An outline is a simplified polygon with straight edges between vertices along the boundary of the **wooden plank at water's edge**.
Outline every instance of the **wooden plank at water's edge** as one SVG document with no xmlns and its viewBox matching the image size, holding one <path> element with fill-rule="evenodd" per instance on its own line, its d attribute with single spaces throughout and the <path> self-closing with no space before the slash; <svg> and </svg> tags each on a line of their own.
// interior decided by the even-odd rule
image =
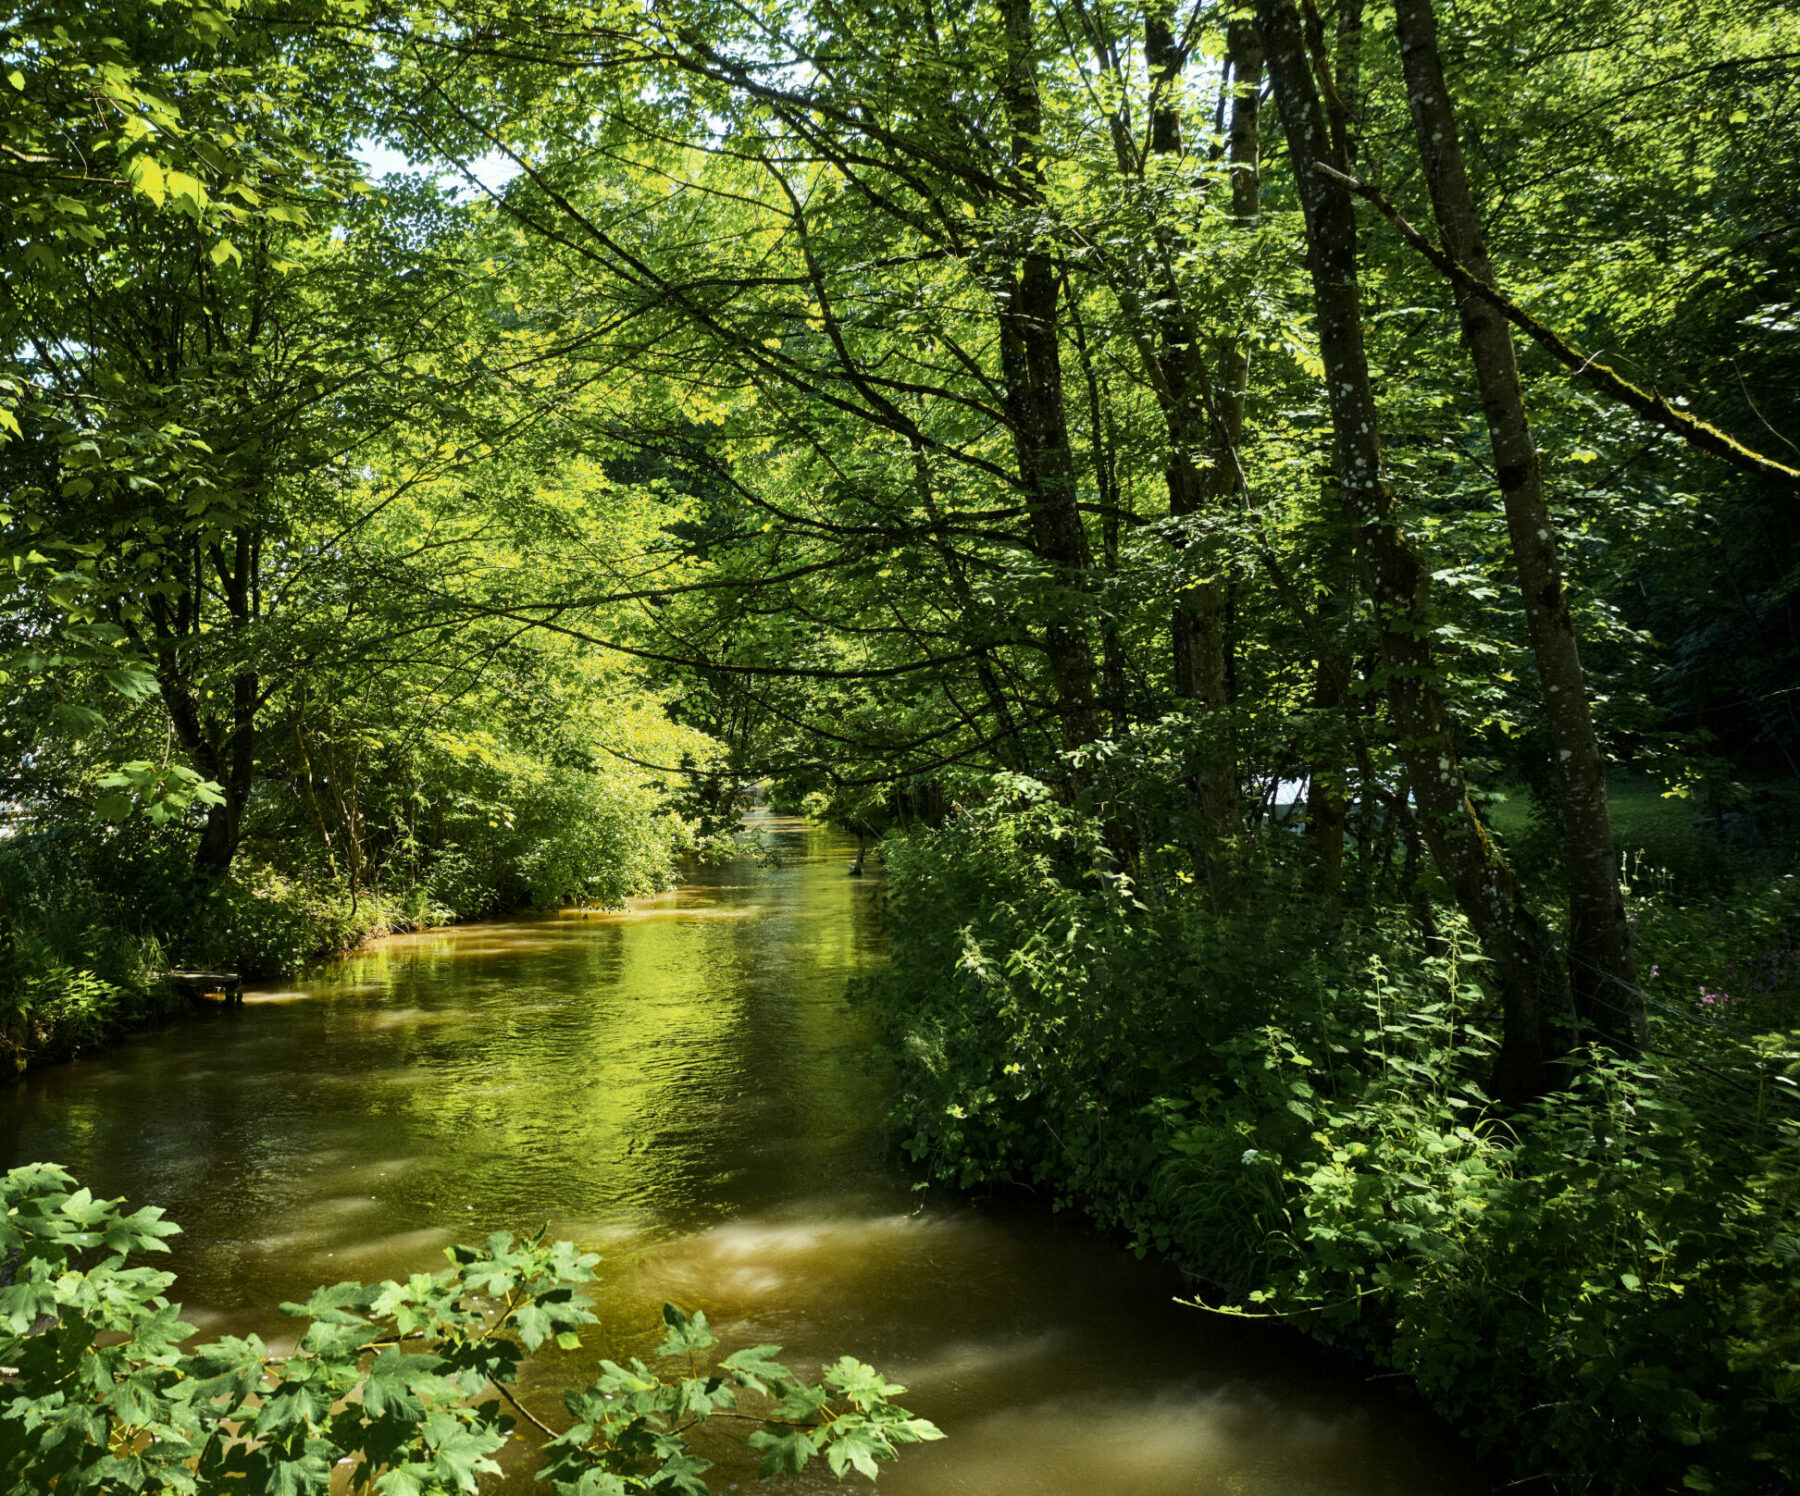
<svg viewBox="0 0 1800 1496">
<path fill-rule="evenodd" d="M 213 993 L 222 994 L 227 1006 L 243 1005 L 243 983 L 239 973 L 192 970 L 171 970 L 166 975 L 167 980 L 192 999 L 198 999 Z"/>
</svg>

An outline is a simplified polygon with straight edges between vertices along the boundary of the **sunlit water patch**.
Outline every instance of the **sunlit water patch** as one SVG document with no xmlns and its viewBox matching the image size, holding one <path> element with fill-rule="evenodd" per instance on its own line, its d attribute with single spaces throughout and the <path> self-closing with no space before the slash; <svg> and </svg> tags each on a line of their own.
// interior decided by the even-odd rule
<svg viewBox="0 0 1800 1496">
<path fill-rule="evenodd" d="M 326 1280 L 393 1276 L 439 1265 L 445 1244 L 544 1226 L 605 1255 L 599 1298 L 609 1354 L 649 1352 L 664 1298 L 706 1310 L 728 1346 L 774 1341 L 801 1367 L 848 1350 L 912 1387 L 907 1403 L 948 1430 L 946 1442 L 911 1451 L 881 1479 L 890 1496 L 1470 1495 L 1487 1484 L 1449 1435 L 1399 1398 L 1280 1331 L 1177 1307 L 1174 1275 L 1035 1209 L 920 1197 L 887 1158 L 879 1128 L 884 1082 L 868 1070 L 866 1020 L 843 1003 L 845 979 L 879 956 L 879 877 L 846 878 L 847 844 L 796 822 L 769 822 L 783 866 L 723 868 L 623 912 L 561 914 L 395 937 L 315 982 L 250 994 L 249 1004 L 133 1040 L 106 1057 L 29 1076 L 0 1114 L 6 1160 L 55 1159 L 100 1191 L 162 1205 L 187 1229 L 173 1257 L 188 1315 L 207 1335 L 252 1330 L 285 1339 L 275 1306 Z M 558 1382 L 590 1368 L 597 1345 L 536 1370 L 525 1392 L 553 1416 Z M 708 1439 L 725 1488 L 748 1479 L 739 1444 Z M 512 1487 L 533 1490 L 523 1449 Z M 832 1488 L 823 1473 L 798 1489 Z"/>
</svg>

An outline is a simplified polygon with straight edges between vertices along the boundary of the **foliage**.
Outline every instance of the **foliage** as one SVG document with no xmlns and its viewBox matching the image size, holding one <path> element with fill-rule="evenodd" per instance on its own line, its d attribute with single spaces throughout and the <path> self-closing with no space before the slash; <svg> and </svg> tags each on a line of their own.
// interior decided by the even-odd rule
<svg viewBox="0 0 1800 1496">
<path fill-rule="evenodd" d="M 1572 1490 L 1765 1489 L 1800 1458 L 1794 1409 L 1800 1398 L 1800 1013 L 1792 984 L 1764 994 L 1754 1018 L 1689 1001 L 1674 1051 L 1638 1062 L 1591 1057 L 1562 1090 L 1521 1111 L 1498 1113 L 1484 1090 L 1493 1013 L 1466 930 L 1450 919 L 1432 951 L 1402 926 L 1279 934 L 1292 909 L 1269 889 L 1267 967 L 1249 939 L 1208 946 L 1215 923 L 1191 898 L 1150 909 L 1093 862 L 1097 836 L 1062 813 L 1033 807 L 973 811 L 938 832 L 889 839 L 895 965 L 863 986 L 891 1034 L 902 1077 L 901 1138 L 932 1176 L 962 1185 L 1027 1182 L 1189 1265 L 1230 1313 L 1272 1314 L 1410 1373 L 1435 1406 L 1528 1471 L 1556 1471 Z M 1647 960 L 1715 971 L 1761 946 L 1763 936 L 1640 894 L 1634 901 Z M 1784 882 L 1756 928 L 1776 933 L 1792 896 Z M 1789 972 L 1779 936 L 1755 971 Z"/>
<path fill-rule="evenodd" d="M 1460 1425 L 1543 1470 L 1578 1468 L 1577 1485 L 1628 1492 L 1680 1482 L 1695 1489 L 1752 1489 L 1795 1460 L 1790 1411 L 1800 1393 L 1792 1209 L 1800 1179 L 1800 1052 L 1791 1033 L 1744 1055 L 1717 1055 L 1769 1095 L 1762 1105 L 1708 1101 L 1692 1066 L 1594 1061 L 1571 1089 L 1502 1124 L 1466 1077 L 1479 1071 L 1482 1047 L 1459 1031 L 1455 966 L 1426 971 L 1422 982 L 1366 977 L 1363 1008 L 1309 1041 L 1271 1030 L 1242 1042 L 1226 1098 L 1202 1096 L 1172 1124 L 1167 1189 L 1213 1182 L 1230 1161 L 1202 1156 L 1227 1138 L 1248 1143 L 1237 1166 L 1279 1181 L 1249 1302 L 1355 1344 L 1414 1375 L 1422 1392 Z M 1208 1209 L 1184 1209 L 1176 1229 L 1187 1242 L 1204 1242 Z M 1352 1069 L 1338 1055 L 1368 1056 Z"/>
<path fill-rule="evenodd" d="M 389 895 L 352 900 L 342 889 L 309 881 L 289 881 L 267 868 L 246 865 L 234 871 L 225 881 L 204 891 L 203 898 L 171 935 L 170 948 L 180 954 L 180 965 L 207 970 L 234 970 L 249 980 L 265 980 L 295 974 L 328 958 L 350 952 L 370 938 L 415 928 L 430 921 L 434 906 L 409 906 Z"/>
<path fill-rule="evenodd" d="M 350 1490 L 396 1496 L 478 1491 L 515 1426 L 509 1406 L 537 1424 L 514 1390 L 523 1361 L 549 1344 L 572 1351 L 595 1318 L 582 1291 L 598 1259 L 566 1243 L 494 1233 L 480 1248 L 448 1248 L 450 1268 L 378 1284 L 336 1283 L 282 1309 L 299 1323 L 294 1350 L 280 1356 L 254 1335 L 183 1348 L 193 1331 L 165 1295 L 174 1277 L 143 1262 L 179 1230 L 154 1206 L 127 1213 L 119 1201 L 99 1201 L 53 1164 L 15 1167 L 1 1183 L 0 1361 L 6 1365 L 0 1467 L 10 1488 L 200 1493 L 245 1490 L 296 1493 L 338 1491 L 346 1466 Z M 548 1440 L 543 1474 L 562 1496 L 615 1496 L 658 1490 L 704 1496 L 707 1462 L 688 1451 L 686 1433 L 747 1400 L 765 1473 L 799 1469 L 819 1454 L 837 1476 L 853 1469 L 871 1477 L 896 1446 L 942 1435 L 890 1401 L 904 1390 L 847 1356 L 810 1383 L 779 1364 L 773 1345 L 738 1350 L 704 1373 L 697 1358 L 715 1345 L 704 1318 L 667 1305 L 660 1359 L 681 1363 L 674 1373 L 607 1361 L 598 1380 L 565 1398 L 574 1423 Z"/>
<path fill-rule="evenodd" d="M 1130 878 L 1111 867 L 1097 823 L 1039 798 L 1009 811 L 989 806 L 954 818 L 939 832 L 889 838 L 882 847 L 892 886 L 893 971 L 865 979 L 884 1011 L 905 1012 L 902 1039 L 909 1091 L 900 1120 L 908 1154 L 963 1185 L 1008 1172 L 1020 1149 L 1044 1149 L 1039 1161 L 1061 1196 L 1084 1197 L 1083 1179 L 1110 1166 L 1111 1128 L 1171 1077 L 1182 1074 L 1269 996 L 1265 985 L 1307 942 L 1304 910 L 1287 937 L 1260 927 L 1195 921 L 1175 902 L 1149 900 Z M 1245 953 L 1224 990 L 1201 985 L 1227 965 L 1226 951 Z M 1133 1086 L 1129 1105 L 1113 1091 L 1122 1083 Z"/>
<path fill-rule="evenodd" d="M 1738 1027 L 1767 1030 L 1791 1027 L 1800 1008 L 1800 963 L 1794 931 L 1800 928 L 1800 879 L 1789 873 L 1724 898 L 1716 896 L 1680 903 L 1661 890 L 1650 875 L 1634 889 L 1633 911 L 1646 951 L 1655 957 L 1646 970 L 1646 988 L 1677 1029 L 1726 1016 Z"/>
<path fill-rule="evenodd" d="M 54 963 L 23 973 L 23 999 L 20 1006 L 27 1025 L 28 1055 L 11 1057 L 19 1069 L 32 1058 L 50 1056 L 61 1058 L 95 1047 L 144 1011 L 144 1005 L 132 994 L 88 970 L 77 970 Z"/>
<path fill-rule="evenodd" d="M 1795 1017 L 1794 813 L 1800 578 L 1794 475 L 1800 25 L 1778 0 L 1494 0 L 1055 7 L 1036 0 L 447 4 L 132 0 L 102 23 L 67 0 L 24 0 L 0 27 L 0 673 L 0 794 L 12 819 L 0 1016 L 17 1047 L 28 1002 L 89 1043 L 150 953 L 276 970 L 400 920 L 624 898 L 662 883 L 679 851 L 727 844 L 748 783 L 886 843 L 897 882 L 896 970 L 871 989 L 901 1044 L 910 1150 L 945 1179 L 1032 1178 L 1308 1318 L 1406 1360 L 1442 1400 L 1554 1430 L 1545 1468 L 1668 1481 L 1668 1450 L 1697 1438 L 1690 1484 L 1738 1479 L 1785 1384 L 1779 1242 L 1791 1140 L 1773 1111 L 1738 1129 L 1727 1100 L 1681 1090 L 1697 1064 L 1773 1097 Z M 1435 260 L 1431 229 L 1478 252 L 1487 295 Z M 1641 1430 L 1648 1456 L 1578 1426 L 1592 1407 Z M 357 152 L 374 139 L 415 168 L 368 183 Z M 1596 374 L 1614 365 L 1657 393 L 1632 403 Z M 1670 1244 L 1655 1274 L 1613 1238 Z M 1645 1122 L 1588 1126 L 1623 1096 Z M 1698 1304 L 1734 1328 L 1700 1348 Z M 1408 1314 L 1479 1324 L 1481 1343 Z M 1609 760 L 1638 783 L 1607 804 Z"/>
</svg>

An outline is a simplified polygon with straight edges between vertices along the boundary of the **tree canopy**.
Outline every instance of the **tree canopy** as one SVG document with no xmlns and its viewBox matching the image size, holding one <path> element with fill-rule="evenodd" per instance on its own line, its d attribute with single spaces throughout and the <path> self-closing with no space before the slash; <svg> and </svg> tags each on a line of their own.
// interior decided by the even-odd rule
<svg viewBox="0 0 1800 1496">
<path fill-rule="evenodd" d="M 1800 16 L 1783 0 L 1197 0 L 1191 7 L 1092 0 L 500 0 L 475 12 L 422 0 L 140 0 L 112 10 L 20 0 L 0 19 L 0 519 L 6 799 L 17 822 L 13 899 L 60 900 L 155 954 L 282 964 L 314 937 L 269 938 L 268 909 L 331 902 L 339 940 L 365 925 L 646 892 L 684 851 L 721 845 L 750 783 L 865 834 L 971 834 L 963 816 L 1019 814 L 1067 878 L 1113 878 L 1152 924 L 1172 910 L 1217 930 L 1296 900 L 1331 951 L 1396 918 L 1433 960 L 1466 938 L 1480 959 L 1483 1095 L 1514 1108 L 1659 1048 L 1660 953 L 1642 951 L 1612 807 L 1623 785 L 1688 806 L 1716 838 L 1788 846 L 1800 671 Z M 39 933 L 40 959 L 81 967 L 80 936 Z M 410 165 L 376 181 L 363 161 L 376 146 Z"/>
</svg>

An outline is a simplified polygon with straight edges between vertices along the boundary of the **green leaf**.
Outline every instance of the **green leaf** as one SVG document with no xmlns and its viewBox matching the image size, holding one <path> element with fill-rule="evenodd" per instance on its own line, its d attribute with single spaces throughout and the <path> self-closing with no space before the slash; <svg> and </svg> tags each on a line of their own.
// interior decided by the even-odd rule
<svg viewBox="0 0 1800 1496">
<path fill-rule="evenodd" d="M 60 702 L 53 707 L 51 714 L 59 726 L 72 733 L 87 733 L 97 731 L 105 726 L 105 718 L 92 708 L 78 702 Z"/>
<path fill-rule="evenodd" d="M 873 1426 L 861 1425 L 839 1431 L 840 1425 L 833 1428 L 833 1438 L 826 1451 L 827 1462 L 834 1475 L 841 1477 L 848 1466 L 872 1480 L 878 1477 L 877 1459 L 891 1457 L 895 1451 Z"/>
<path fill-rule="evenodd" d="M 672 1356 L 690 1354 L 710 1348 L 716 1343 L 703 1313 L 697 1312 L 691 1317 L 673 1303 L 664 1303 L 663 1316 L 669 1332 L 657 1349 L 657 1355 Z"/>
<path fill-rule="evenodd" d="M 904 1392 L 904 1386 L 888 1382 L 874 1368 L 846 1355 L 824 1373 L 823 1381 L 828 1388 L 866 1410 Z"/>
<path fill-rule="evenodd" d="M 759 1475 L 765 1479 L 781 1474 L 799 1475 L 816 1451 L 812 1438 L 805 1431 L 761 1429 L 750 1435 L 747 1443 L 760 1452 Z"/>
<path fill-rule="evenodd" d="M 134 188 L 158 206 L 162 206 L 167 198 L 164 174 L 161 166 L 152 155 L 144 154 L 134 159 L 129 169 L 129 177 Z"/>
<path fill-rule="evenodd" d="M 130 817 L 133 809 L 133 802 L 129 796 L 115 791 L 100 797 L 94 804 L 95 813 L 102 819 L 116 823 L 121 823 Z"/>
<path fill-rule="evenodd" d="M 209 200 L 205 187 L 197 178 L 178 170 L 170 170 L 166 177 L 166 189 L 169 195 L 185 202 L 189 212 L 198 217 L 199 211 L 204 208 Z"/>
<path fill-rule="evenodd" d="M 394 1466 L 376 1479 L 373 1487 L 384 1496 L 424 1496 L 433 1473 L 430 1465 L 411 1463 L 404 1465 Z"/>
<path fill-rule="evenodd" d="M 795 1378 L 787 1368 L 775 1359 L 780 1354 L 781 1346 L 765 1344 L 743 1349 L 723 1359 L 719 1364 L 722 1369 L 732 1372 L 740 1385 L 753 1392 L 769 1393 L 771 1386 L 785 1386 L 793 1383 Z"/>
</svg>

